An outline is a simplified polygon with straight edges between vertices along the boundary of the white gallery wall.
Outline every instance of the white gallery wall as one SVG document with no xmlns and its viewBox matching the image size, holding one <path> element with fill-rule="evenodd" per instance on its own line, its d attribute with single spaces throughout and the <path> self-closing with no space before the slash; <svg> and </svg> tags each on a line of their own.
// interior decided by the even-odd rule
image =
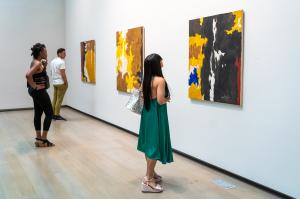
<svg viewBox="0 0 300 199">
<path fill-rule="evenodd" d="M 300 104 L 299 77 L 300 69 L 298 61 L 299 56 L 300 38 L 299 15 L 300 1 L 269 0 L 265 1 L 257 0 L 249 1 L 197 0 L 177 1 L 167 0 L 163 1 L 157 0 L 146 1 L 132 0 L 123 1 L 119 0 L 100 1 L 96 0 L 66 0 L 66 37 L 68 76 L 70 83 L 67 98 L 67 104 L 77 109 L 134 132 L 138 133 L 139 123 L 139 116 L 128 111 L 124 106 L 129 96 L 116 90 L 116 35 L 116 31 L 139 26 L 145 26 L 145 55 L 155 52 L 161 54 L 165 63 L 164 74 L 172 89 L 172 101 L 168 106 L 170 128 L 173 148 L 244 177 L 289 195 L 300 198 L 300 159 L 298 153 L 300 149 L 300 131 L 299 122 Z M 245 13 L 244 68 L 243 107 L 216 103 L 191 101 L 188 97 L 188 24 L 191 19 L 234 11 L 242 8 Z M 96 85 L 82 83 L 80 79 L 80 41 L 96 39 Z"/>
<path fill-rule="evenodd" d="M 300 68 L 298 62 L 300 42 L 299 12 L 300 2 L 295 0 L 275 0 L 229 1 L 215 0 L 208 1 L 200 0 L 174 1 L 144 0 L 105 0 L 0 0 L 0 53 L 1 57 L 0 72 L 0 109 L 32 107 L 32 99 L 27 95 L 25 74 L 31 61 L 30 48 L 36 41 L 47 44 L 49 61 L 56 56 L 56 49 L 65 46 L 67 50 L 67 71 L 69 86 L 65 102 L 72 107 L 134 132 L 138 133 L 139 123 L 139 116 L 132 113 L 125 108 L 129 95 L 116 91 L 116 68 L 115 57 L 116 31 L 139 26 L 145 26 L 145 55 L 155 52 L 161 54 L 165 63 L 164 74 L 172 90 L 172 101 L 168 106 L 171 135 L 173 148 L 244 177 L 294 197 L 300 198 L 300 159 L 298 154 L 300 150 L 299 101 L 300 96 L 299 79 Z M 191 19 L 234 11 L 242 8 L 245 13 L 245 21 L 243 107 L 224 104 L 205 102 L 191 101 L 188 96 L 188 23 Z M 82 83 L 80 79 L 80 41 L 96 39 L 96 85 Z"/>
<path fill-rule="evenodd" d="M 116 90 L 116 70 L 115 55 L 116 31 L 139 26 L 145 26 L 145 54 L 156 52 L 162 55 L 165 63 L 164 74 L 172 89 L 172 101 L 168 106 L 169 118 L 173 148 L 239 175 L 289 195 L 300 198 L 300 161 L 298 153 L 300 149 L 299 104 L 300 93 L 298 85 L 300 69 L 298 61 L 300 42 L 299 11 L 300 1 L 269 0 L 235 1 L 210 0 L 165 1 L 155 0 L 142 1 L 136 0 L 109 0 L 105 1 L 93 0 L 65 0 L 65 25 L 62 20 L 63 6 L 60 0 L 45 1 L 23 0 L 1 1 L 0 12 L 1 65 L 0 69 L 1 79 L 1 95 L 0 108 L 21 107 L 32 106 L 26 92 L 24 74 L 30 61 L 29 48 L 35 41 L 44 41 L 54 57 L 53 52 L 65 42 L 67 50 L 67 73 L 69 81 L 69 89 L 65 100 L 68 105 L 131 131 L 138 133 L 140 117 L 128 111 L 124 106 L 129 96 Z M 245 14 L 243 107 L 216 103 L 191 101 L 188 96 L 188 23 L 191 19 L 234 11 L 242 8 Z M 96 85 L 82 83 L 80 79 L 80 41 L 96 39 Z M 12 6 L 16 6 L 15 13 L 9 10 Z M 17 81 L 13 78 L 20 78 L 24 81 Z M 64 24 L 66 33 L 63 40 Z M 14 76 L 5 76 L 13 72 Z M 37 26 L 40 31 L 33 31 Z"/>
<path fill-rule="evenodd" d="M 46 44 L 48 51 L 48 57 L 50 60 L 55 57 L 57 48 L 64 46 L 65 27 L 64 0 L 0 0 L 0 25 L 1 29 L 0 34 L 0 55 L 1 59 L 0 66 L 0 80 L 1 78 L 0 88 L 1 92 L 0 97 L 0 110 L 9 109 L 33 107 L 33 103 L 31 97 L 27 94 L 25 74 L 29 68 L 32 57 L 30 56 L 31 52 L 30 48 L 36 43 L 39 42 Z"/>
</svg>

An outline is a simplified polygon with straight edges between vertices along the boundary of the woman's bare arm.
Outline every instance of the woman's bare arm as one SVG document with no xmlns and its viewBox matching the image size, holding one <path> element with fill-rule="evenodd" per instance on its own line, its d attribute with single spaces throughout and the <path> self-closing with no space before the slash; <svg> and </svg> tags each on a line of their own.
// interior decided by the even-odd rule
<svg viewBox="0 0 300 199">
<path fill-rule="evenodd" d="M 157 90 L 157 100 L 160 105 L 161 103 L 161 105 L 166 103 L 170 101 L 170 98 L 165 98 L 165 83 L 166 85 L 164 78 L 158 78 L 157 81 L 158 85 Z"/>
<path fill-rule="evenodd" d="M 35 61 L 33 64 L 33 65 L 26 74 L 26 78 L 30 86 L 35 89 L 40 90 L 38 89 L 42 89 L 45 87 L 42 85 L 37 85 L 33 80 L 33 76 L 42 66 L 41 62 Z"/>
</svg>

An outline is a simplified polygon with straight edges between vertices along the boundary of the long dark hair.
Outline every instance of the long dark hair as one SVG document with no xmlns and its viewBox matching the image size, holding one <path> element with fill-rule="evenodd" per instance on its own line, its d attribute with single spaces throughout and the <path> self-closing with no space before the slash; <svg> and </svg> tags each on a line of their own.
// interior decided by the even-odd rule
<svg viewBox="0 0 300 199">
<path fill-rule="evenodd" d="M 152 97 L 151 94 L 151 86 L 152 78 L 156 76 L 165 78 L 164 77 L 162 73 L 161 65 L 162 57 L 159 55 L 155 53 L 154 53 L 147 56 L 144 61 L 144 72 L 143 87 L 143 91 L 144 105 L 147 111 L 150 107 L 150 101 Z M 168 93 L 167 83 L 166 85 L 166 90 Z"/>
<path fill-rule="evenodd" d="M 32 53 L 31 54 L 32 57 L 33 55 L 34 59 L 37 59 L 41 53 L 41 51 L 44 50 L 42 49 L 47 47 L 45 45 L 40 43 L 36 43 L 31 49 Z"/>
</svg>

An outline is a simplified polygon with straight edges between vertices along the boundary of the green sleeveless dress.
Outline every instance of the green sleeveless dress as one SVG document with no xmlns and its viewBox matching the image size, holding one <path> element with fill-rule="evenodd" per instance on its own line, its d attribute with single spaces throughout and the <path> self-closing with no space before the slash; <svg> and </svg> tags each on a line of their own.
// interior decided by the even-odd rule
<svg viewBox="0 0 300 199">
<path fill-rule="evenodd" d="M 150 109 L 147 111 L 145 107 L 143 109 L 141 115 L 140 128 L 139 133 L 138 144 L 137 149 L 142 152 L 144 152 L 146 156 L 150 159 L 157 160 L 164 164 L 173 162 L 173 157 L 171 144 L 169 128 L 167 110 L 167 104 L 160 105 L 156 98 L 151 100 L 150 105 Z"/>
</svg>

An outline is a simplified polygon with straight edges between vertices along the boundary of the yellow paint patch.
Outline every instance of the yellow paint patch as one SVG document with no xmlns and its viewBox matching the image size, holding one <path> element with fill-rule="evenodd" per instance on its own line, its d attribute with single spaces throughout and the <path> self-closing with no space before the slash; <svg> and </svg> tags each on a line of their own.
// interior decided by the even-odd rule
<svg viewBox="0 0 300 199">
<path fill-rule="evenodd" d="M 190 86 L 188 91 L 189 93 L 189 97 L 192 99 L 200 100 L 204 100 L 204 96 L 201 94 L 201 90 L 200 86 L 196 86 L 195 84 L 191 84 L 191 86 Z"/>
<path fill-rule="evenodd" d="M 225 32 L 229 35 L 236 31 L 238 32 L 242 32 L 243 26 L 243 11 L 241 10 L 237 11 L 231 13 L 235 16 L 234 24 L 231 29 L 232 30 L 225 30 Z"/>
<path fill-rule="evenodd" d="M 116 51 L 117 63 L 116 72 L 118 72 L 119 71 L 121 66 L 122 66 L 122 62 L 121 57 L 123 53 L 123 48 L 124 44 L 123 44 L 125 40 L 122 36 L 123 35 L 119 34 L 118 39 L 118 41 Z"/>
<path fill-rule="evenodd" d="M 127 68 L 128 76 L 127 75 L 125 82 L 126 80 L 127 88 L 127 92 L 131 92 L 135 87 L 133 86 L 138 83 L 137 78 L 133 73 L 132 71 L 133 63 L 133 57 L 134 57 L 131 50 L 130 48 L 129 55 L 126 54 L 126 58 L 128 62 Z"/>
<path fill-rule="evenodd" d="M 138 80 L 136 76 L 132 75 L 128 75 L 127 77 L 126 75 L 126 81 L 125 79 L 127 86 L 127 92 L 131 92 L 135 87 L 133 86 L 138 83 Z"/>
<path fill-rule="evenodd" d="M 204 18 L 202 16 L 200 19 L 200 26 L 202 26 Z"/>
<path fill-rule="evenodd" d="M 205 56 L 203 52 L 203 49 L 206 44 L 208 40 L 207 38 L 203 38 L 201 35 L 197 34 L 194 36 L 190 36 L 189 39 L 189 47 L 190 51 L 194 51 L 195 52 L 190 52 L 189 65 L 189 71 L 190 71 L 195 67 L 196 67 L 197 75 L 199 81 L 198 82 L 198 86 L 194 85 L 196 84 L 191 84 L 189 88 L 189 97 L 193 99 L 202 100 L 204 99 L 204 97 L 201 92 L 201 71 L 203 64 L 203 63 Z"/>
<path fill-rule="evenodd" d="M 189 43 L 190 47 L 192 45 L 200 46 L 203 46 L 207 43 L 208 39 L 206 38 L 202 38 L 202 36 L 198 34 L 194 35 L 196 36 L 190 36 L 189 39 Z"/>
<path fill-rule="evenodd" d="M 133 64 L 133 56 L 131 48 L 129 51 L 129 55 L 126 54 L 126 58 L 128 62 L 127 69 L 128 74 L 131 75 L 133 74 L 132 70 Z"/>
<path fill-rule="evenodd" d="M 89 79 L 91 83 L 95 83 L 95 54 L 94 50 L 88 50 L 85 56 L 87 73 L 88 73 L 88 79 Z"/>
</svg>

